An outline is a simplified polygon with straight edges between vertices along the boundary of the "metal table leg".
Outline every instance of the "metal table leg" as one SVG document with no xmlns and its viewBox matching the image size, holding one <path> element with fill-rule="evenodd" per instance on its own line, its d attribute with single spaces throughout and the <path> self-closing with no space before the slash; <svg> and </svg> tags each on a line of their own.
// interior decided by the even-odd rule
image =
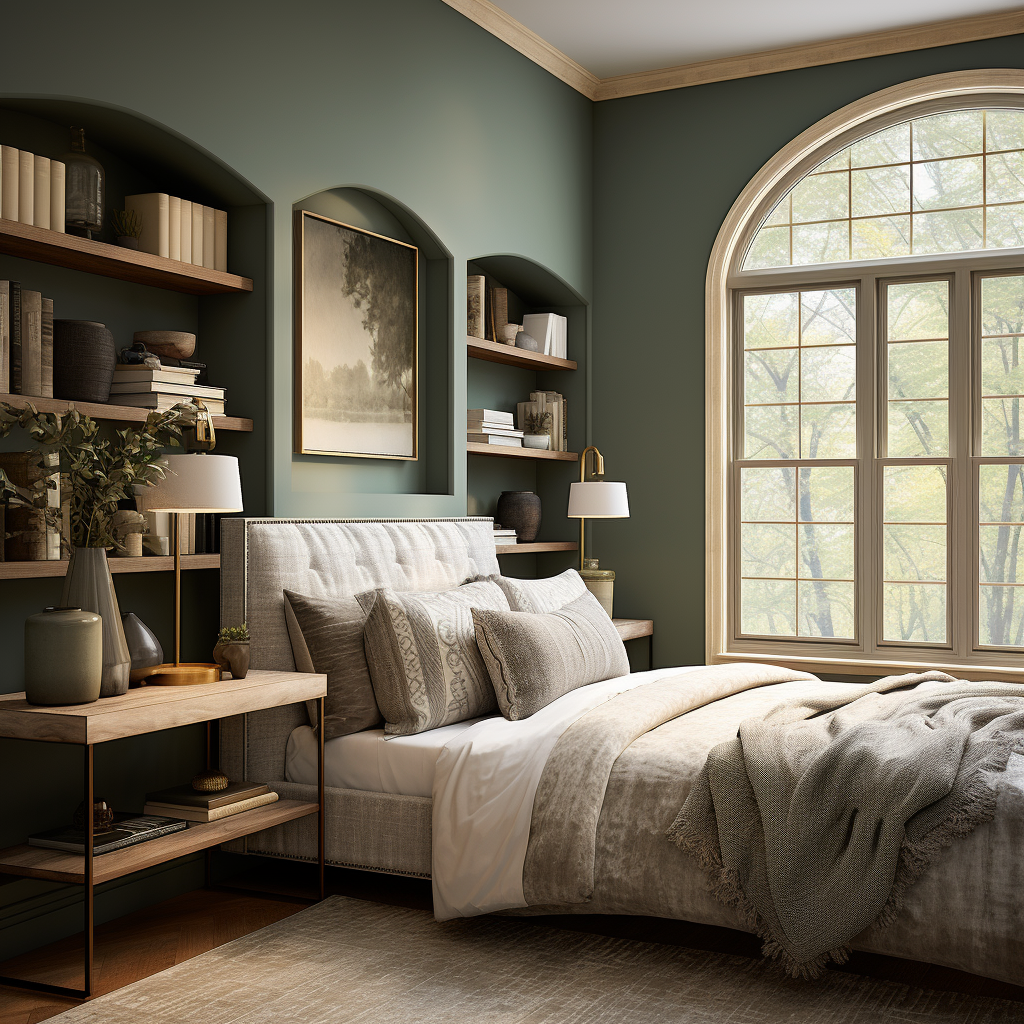
<svg viewBox="0 0 1024 1024">
<path fill-rule="evenodd" d="M 324 785 L 324 744 L 325 722 L 325 699 L 322 695 L 318 701 L 318 831 L 318 861 L 319 883 L 319 899 L 323 900 L 325 896 L 325 808 Z"/>
</svg>

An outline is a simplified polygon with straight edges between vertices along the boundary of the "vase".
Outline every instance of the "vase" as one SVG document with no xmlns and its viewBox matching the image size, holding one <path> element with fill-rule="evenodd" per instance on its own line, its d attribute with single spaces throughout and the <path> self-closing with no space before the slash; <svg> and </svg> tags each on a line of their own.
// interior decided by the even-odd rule
<svg viewBox="0 0 1024 1024">
<path fill-rule="evenodd" d="M 72 127 L 71 132 L 71 151 L 60 158 L 65 165 L 65 224 L 71 233 L 87 238 L 102 228 L 105 178 L 104 170 L 101 164 L 86 153 L 84 129 Z"/>
<path fill-rule="evenodd" d="M 498 499 L 495 518 L 503 527 L 516 530 L 518 542 L 527 543 L 534 541 L 538 535 L 541 523 L 541 501 L 537 493 L 526 491 L 504 491 Z"/>
<path fill-rule="evenodd" d="M 151 629 L 134 613 L 125 613 L 121 619 L 130 658 L 130 672 L 129 679 L 131 684 L 140 683 L 147 675 L 152 668 L 163 663 L 164 655 L 161 644 Z"/>
<path fill-rule="evenodd" d="M 229 670 L 234 679 L 244 679 L 248 671 L 250 658 L 250 644 L 246 642 L 230 641 L 226 642 L 218 642 L 213 651 L 213 661 L 222 668 Z"/>
<path fill-rule="evenodd" d="M 24 675 L 26 700 L 33 705 L 70 705 L 90 703 L 99 698 L 102 678 L 102 620 L 95 612 L 70 607 L 52 608 L 26 618 L 24 636 Z"/>
<path fill-rule="evenodd" d="M 131 662 L 105 548 L 76 547 L 72 553 L 63 588 L 62 604 L 96 612 L 102 618 L 103 660 L 100 697 L 118 696 L 128 692 Z"/>
<path fill-rule="evenodd" d="M 54 397 L 72 400 L 103 403 L 108 402 L 117 358 L 113 336 L 104 324 L 89 320 L 54 320 L 53 355 L 53 387 Z"/>
</svg>

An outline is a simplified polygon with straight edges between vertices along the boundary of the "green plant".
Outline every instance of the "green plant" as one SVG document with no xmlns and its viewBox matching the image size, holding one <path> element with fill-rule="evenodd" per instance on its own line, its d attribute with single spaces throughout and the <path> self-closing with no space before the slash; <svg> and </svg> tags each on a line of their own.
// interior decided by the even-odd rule
<svg viewBox="0 0 1024 1024">
<path fill-rule="evenodd" d="M 152 486 L 166 474 L 159 460 L 164 447 L 182 447 L 182 430 L 195 426 L 196 408 L 182 403 L 169 410 L 150 413 L 143 427 L 116 431 L 113 439 L 99 437 L 99 424 L 74 409 L 59 413 L 43 413 L 29 403 L 23 408 L 0 401 L 0 437 L 6 437 L 16 426 L 27 431 L 42 455 L 57 453 L 60 471 L 70 485 L 70 538 L 61 538 L 65 546 L 116 548 L 123 551 L 123 543 L 114 535 L 111 522 L 121 500 L 134 497 L 136 486 Z M 56 486 L 52 475 L 27 488 L 15 486 L 0 468 L 0 502 L 12 506 L 39 510 L 54 527 L 61 528 L 61 509 L 48 507 L 48 492 Z"/>
<path fill-rule="evenodd" d="M 125 237 L 140 238 L 143 230 L 142 219 L 135 211 L 111 210 L 109 214 L 110 223 L 116 236 Z"/>
<path fill-rule="evenodd" d="M 246 622 L 240 625 L 221 628 L 218 634 L 218 643 L 246 643 L 250 641 L 250 637 Z"/>
</svg>

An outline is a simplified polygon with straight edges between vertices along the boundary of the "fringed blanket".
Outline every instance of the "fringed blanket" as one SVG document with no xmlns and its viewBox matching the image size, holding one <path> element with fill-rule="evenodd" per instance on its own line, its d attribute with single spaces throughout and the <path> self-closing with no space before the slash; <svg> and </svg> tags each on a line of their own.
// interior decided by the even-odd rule
<svg viewBox="0 0 1024 1024">
<path fill-rule="evenodd" d="M 714 747 L 667 836 L 699 861 L 708 873 L 714 896 L 739 911 L 747 925 L 763 939 L 765 954 L 779 958 L 794 975 L 815 976 L 829 960 L 845 962 L 850 940 L 874 922 L 891 924 L 900 910 L 907 888 L 920 877 L 935 853 L 992 817 L 996 800 L 991 774 L 1003 771 L 1013 750 L 1024 750 L 1024 685 L 958 681 L 940 672 L 886 678 L 835 697 L 785 702 L 765 715 L 741 722 L 736 738 Z"/>
</svg>

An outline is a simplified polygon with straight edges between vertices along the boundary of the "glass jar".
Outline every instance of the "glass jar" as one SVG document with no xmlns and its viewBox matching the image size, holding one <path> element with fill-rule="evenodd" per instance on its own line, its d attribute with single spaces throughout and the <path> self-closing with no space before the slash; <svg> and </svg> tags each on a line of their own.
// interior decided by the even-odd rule
<svg viewBox="0 0 1024 1024">
<path fill-rule="evenodd" d="M 84 129 L 71 127 L 71 151 L 60 158 L 65 164 L 65 189 L 66 193 L 65 220 L 68 232 L 91 239 L 103 226 L 103 214 L 105 173 L 101 164 L 86 153 L 85 134 Z"/>
</svg>

